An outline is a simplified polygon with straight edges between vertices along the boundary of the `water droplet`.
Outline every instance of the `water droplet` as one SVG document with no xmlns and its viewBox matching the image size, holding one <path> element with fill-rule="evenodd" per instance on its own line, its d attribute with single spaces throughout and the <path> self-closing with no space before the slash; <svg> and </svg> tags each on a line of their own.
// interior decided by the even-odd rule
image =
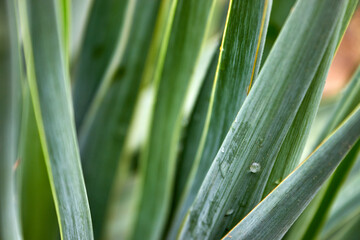
<svg viewBox="0 0 360 240">
<path fill-rule="evenodd" d="M 250 172 L 252 173 L 256 173 L 260 171 L 261 169 L 261 165 L 259 163 L 253 162 L 250 167 Z"/>
<path fill-rule="evenodd" d="M 221 152 L 224 153 L 225 151 L 224 147 L 221 147 Z"/>
<path fill-rule="evenodd" d="M 233 214 L 234 212 L 234 210 L 233 209 L 229 209 L 225 214 L 225 216 L 229 216 Z"/>
<path fill-rule="evenodd" d="M 238 122 L 238 118 L 236 116 L 235 121 L 236 124 Z"/>
<path fill-rule="evenodd" d="M 281 180 L 282 179 L 278 179 L 274 182 L 276 185 L 280 184 Z"/>
</svg>

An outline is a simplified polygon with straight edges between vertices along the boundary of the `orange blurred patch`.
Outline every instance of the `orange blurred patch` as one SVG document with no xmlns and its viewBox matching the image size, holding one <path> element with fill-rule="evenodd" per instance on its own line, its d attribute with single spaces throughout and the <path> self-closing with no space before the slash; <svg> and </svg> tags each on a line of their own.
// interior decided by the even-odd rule
<svg viewBox="0 0 360 240">
<path fill-rule="evenodd" d="M 332 96 L 338 93 L 346 84 L 360 63 L 360 8 L 358 8 L 353 17 L 336 54 L 332 64 L 330 68 L 328 76 L 326 82 L 324 91 L 323 96 L 326 97 Z"/>
</svg>

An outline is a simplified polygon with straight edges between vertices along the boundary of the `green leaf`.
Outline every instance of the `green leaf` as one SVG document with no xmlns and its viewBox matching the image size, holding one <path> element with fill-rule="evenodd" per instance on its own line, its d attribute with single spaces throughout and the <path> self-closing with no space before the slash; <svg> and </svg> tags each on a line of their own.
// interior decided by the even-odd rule
<svg viewBox="0 0 360 240">
<path fill-rule="evenodd" d="M 174 187 L 174 201 L 178 202 L 180 199 L 182 193 L 183 193 L 186 182 L 188 180 L 195 156 L 199 146 L 203 130 L 205 125 L 208 108 L 210 102 L 213 84 L 218 62 L 219 54 L 217 50 L 212 57 L 211 63 L 207 71 L 206 76 L 203 83 L 197 99 L 186 130 L 186 135 L 184 141 L 184 149 L 178 159 L 176 183 Z"/>
<path fill-rule="evenodd" d="M 321 141 L 329 134 L 350 114 L 360 101 L 360 65 L 359 65 L 350 82 L 346 88 L 342 93 L 342 97 L 337 104 L 334 110 L 333 116 L 330 118 L 328 123 L 319 139 Z M 350 5 L 349 9 L 353 10 L 350 15 L 354 12 L 359 1 L 357 0 L 351 0 L 352 4 Z M 350 20 L 350 16 L 349 18 L 348 20 Z"/>
<path fill-rule="evenodd" d="M 262 66 L 272 48 L 282 28 L 296 1 L 294 0 L 273 0 L 272 8 L 269 23 L 264 49 L 262 61 Z"/>
<path fill-rule="evenodd" d="M 0 214 L 0 239 L 22 239 L 20 227 L 18 221 L 17 204 L 16 204 L 14 171 L 13 167 L 17 159 L 17 153 L 18 149 L 17 145 L 19 130 L 19 113 L 20 105 L 19 96 L 21 93 L 20 83 L 21 79 L 20 38 L 17 27 L 17 18 L 18 14 L 17 9 L 16 2 L 11 0 L 6 1 L 1 1 L 0 6 L 0 18 L 4 32 L 4 42 L 2 42 L 0 52 L 0 68 L 1 72 L 0 89 Z"/>
<path fill-rule="evenodd" d="M 224 239 L 262 239 L 266 238 L 271 239 L 281 239 L 285 233 L 309 203 L 321 186 L 337 167 L 355 143 L 360 138 L 360 104 L 347 121 L 334 133 L 306 160 L 276 188 L 230 232 L 226 235 Z"/>
<path fill-rule="evenodd" d="M 356 159 L 356 155 L 359 150 L 359 147 L 355 147 L 349 154 L 340 165 L 329 181 L 325 184 L 310 205 L 304 212 L 299 219 L 294 225 L 287 235 L 289 239 L 301 238 L 301 236 L 305 239 L 310 239 L 315 238 L 320 231 L 327 217 L 330 208 L 338 192 L 351 169 Z M 326 136 L 353 110 L 360 101 L 359 97 L 360 93 L 360 71 L 358 70 L 342 95 L 342 97 L 338 103 L 333 114 L 328 118 L 331 119 L 320 136 Z M 347 10 L 351 9 L 355 9 L 358 1 L 350 1 Z M 351 13 L 345 17 L 348 23 L 353 11 L 350 11 Z"/>
<path fill-rule="evenodd" d="M 320 239 L 328 239 L 332 238 L 339 239 L 339 237 L 336 237 L 337 233 L 341 232 L 345 229 L 348 228 L 351 222 L 359 218 L 360 214 L 360 188 L 358 187 L 360 183 L 360 176 L 358 175 L 358 171 L 355 171 L 356 175 L 348 180 L 344 185 L 337 196 L 337 199 L 332 206 L 330 215 L 328 220 L 320 236 Z M 347 239 L 346 237 L 342 239 Z"/>
<path fill-rule="evenodd" d="M 174 1 L 170 12 L 159 58 L 156 69 L 154 82 L 155 86 L 155 101 L 152 114 L 147 142 L 142 153 L 140 164 L 141 174 L 141 194 L 138 207 L 138 215 L 135 221 L 133 239 L 142 239 L 145 235 L 147 239 L 159 239 L 164 229 L 164 225 L 170 208 L 172 188 L 175 173 L 175 169 L 177 146 L 179 140 L 186 93 L 202 48 L 203 44 L 208 28 L 208 24 L 213 8 L 214 0 L 200 1 L 185 0 L 183 1 Z"/>
<path fill-rule="evenodd" d="M 343 239 L 350 240 L 357 240 L 359 237 L 360 219 L 360 213 L 359 215 L 350 220 L 345 227 L 341 229 L 337 232 L 327 238 L 329 240 L 345 240 Z"/>
<path fill-rule="evenodd" d="M 56 213 L 50 186 L 49 179 L 41 146 L 39 133 L 36 123 L 28 86 L 25 83 L 23 89 L 23 104 L 22 119 L 21 148 L 20 159 L 21 159 L 19 167 L 20 168 L 21 190 L 21 214 L 24 239 L 34 240 L 43 239 L 58 239 L 60 235 L 57 222 Z"/>
<path fill-rule="evenodd" d="M 171 234 L 170 238 L 174 238 L 178 232 L 181 224 L 194 199 L 209 168 L 239 109 L 247 96 L 247 92 L 250 87 L 252 80 L 256 78 L 261 60 L 261 56 L 267 27 L 268 19 L 271 7 L 271 1 L 260 0 L 251 2 L 243 1 L 235 1 L 230 3 L 228 17 L 222 44 L 220 51 L 219 61 L 213 87 L 203 94 L 211 94 L 210 104 L 207 110 L 204 102 L 199 102 L 194 114 L 199 120 L 195 119 L 190 124 L 191 129 L 184 150 L 184 159 L 178 159 L 183 164 L 188 166 L 178 173 L 186 178 L 187 182 L 182 183 L 184 190 L 178 188 L 178 198 L 181 197 L 171 230 Z M 197 132 L 192 130 L 197 128 Z"/>
<path fill-rule="evenodd" d="M 318 195 L 321 200 L 319 200 L 318 204 L 315 204 L 317 208 L 314 212 L 313 216 L 302 238 L 305 239 L 315 239 L 320 232 L 321 229 L 325 223 L 331 207 L 339 191 L 350 171 L 356 159 L 360 152 L 360 141 L 357 142 L 341 163 L 324 187 L 322 192 Z"/>
<path fill-rule="evenodd" d="M 28 80 L 41 142 L 49 177 L 59 224 L 61 239 L 93 239 L 91 219 L 81 167 L 74 123 L 70 90 L 69 74 L 65 64 L 63 39 L 60 34 L 57 4 L 53 1 L 20 1 L 20 15 Z"/>
<path fill-rule="evenodd" d="M 334 32 L 332 39 L 324 55 L 313 81 L 309 88 L 286 137 L 279 153 L 277 157 L 265 188 L 263 196 L 264 197 L 291 172 L 298 164 L 304 148 L 307 138 L 309 134 L 311 125 L 315 118 L 321 98 L 328 71 L 336 49 L 339 45 L 346 28 L 345 28 L 350 20 L 357 1 L 357 0 L 348 3 L 345 14 L 338 23 L 338 30 Z"/>
<path fill-rule="evenodd" d="M 129 34 L 131 19 L 136 1 L 122 0 L 123 1 L 113 0 L 95 0 L 92 4 L 87 26 L 75 71 L 75 78 L 73 88 L 76 128 L 81 130 L 82 123 L 87 114 L 93 115 L 107 90 L 111 81 L 113 75 L 122 58 L 128 38 Z M 99 33 L 99 29 L 106 29 L 106 31 Z M 94 113 L 89 113 L 90 110 Z"/>
<path fill-rule="evenodd" d="M 96 239 L 101 236 L 106 213 L 109 203 L 109 195 L 114 182 L 124 144 L 133 115 L 135 104 L 137 99 L 146 58 L 150 45 L 149 39 L 152 35 L 160 1 L 137 0 L 133 16 L 139 16 L 132 19 L 131 28 L 129 35 L 129 42 L 123 56 L 124 60 L 118 66 L 115 74 L 111 80 L 110 86 L 93 119 L 85 119 L 86 123 L 79 134 L 80 148 L 83 166 L 85 182 L 88 192 L 89 202 L 93 219 L 94 233 Z"/>
<path fill-rule="evenodd" d="M 242 106 L 211 167 L 190 210 L 182 231 L 182 239 L 190 239 L 194 236 L 205 238 L 215 238 L 220 237 L 250 211 L 262 198 L 264 187 L 272 170 L 273 165 L 280 148 L 288 133 L 304 98 L 313 80 L 330 40 L 339 17 L 346 5 L 342 2 L 331 0 L 312 1 L 308 0 L 299 1 L 287 21 L 261 71 L 249 95 Z M 330 10 L 326 5 L 332 5 Z"/>
<path fill-rule="evenodd" d="M 89 14 L 89 10 L 92 4 L 93 0 L 71 0 L 70 21 L 71 28 L 70 31 L 70 56 L 72 61 L 76 59 L 76 58 L 79 53 L 79 49 L 81 46 L 82 41 L 84 37 L 85 25 L 86 27 L 87 19 Z"/>
</svg>

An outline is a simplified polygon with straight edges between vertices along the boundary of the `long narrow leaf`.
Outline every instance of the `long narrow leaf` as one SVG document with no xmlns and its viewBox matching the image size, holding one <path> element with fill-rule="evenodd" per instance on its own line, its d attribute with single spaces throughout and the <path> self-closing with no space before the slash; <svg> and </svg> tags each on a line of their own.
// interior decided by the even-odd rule
<svg viewBox="0 0 360 240">
<path fill-rule="evenodd" d="M 155 73 L 155 101 L 151 120 L 149 133 L 146 145 L 141 157 L 142 191 L 139 202 L 139 213 L 134 226 L 134 239 L 142 239 L 145 235 L 147 239 L 159 239 L 163 231 L 166 218 L 169 212 L 173 182 L 175 170 L 175 161 L 181 126 L 185 98 L 189 83 L 200 54 L 208 28 L 208 23 L 212 13 L 214 4 L 214 0 L 199 1 L 186 0 L 182 1 L 174 1 L 169 17 L 167 31 L 164 36 L 169 39 L 164 41 L 162 46 L 160 60 Z"/>
<path fill-rule="evenodd" d="M 329 239 L 337 233 L 341 231 L 348 226 L 350 222 L 359 217 L 360 215 L 360 188 L 358 187 L 360 183 L 360 176 L 358 175 L 358 171 L 356 171 L 356 176 L 346 183 L 339 193 L 337 199 L 333 205 L 330 214 L 329 219 L 324 227 L 319 239 Z"/>
<path fill-rule="evenodd" d="M 351 0 L 347 5 L 344 15 L 337 25 L 337 29 L 333 35 L 330 43 L 324 55 L 316 74 L 310 87 L 307 92 L 290 129 L 286 137 L 274 164 L 272 171 L 267 182 L 263 196 L 264 197 L 278 184 L 297 166 L 304 149 L 306 141 L 319 106 L 328 71 L 336 49 L 339 45 L 346 28 L 347 25 L 351 18 L 356 5 L 357 0 Z"/>
<path fill-rule="evenodd" d="M 360 136 L 360 105 L 345 123 L 305 161 L 275 189 L 229 233 L 225 237 L 225 239 L 262 239 L 266 238 L 271 239 L 279 239 L 284 235 L 291 225 L 301 213 L 323 184 L 340 163 Z"/>
<path fill-rule="evenodd" d="M 23 100 L 22 123 L 20 163 L 19 167 L 21 174 L 21 215 L 24 239 L 34 240 L 43 239 L 57 239 L 60 235 L 57 222 L 56 213 L 50 186 L 49 179 L 45 163 L 44 156 L 41 146 L 39 133 L 36 123 L 28 86 L 24 83 L 23 92 Z"/>
<path fill-rule="evenodd" d="M 24 38 L 24 47 L 28 78 L 36 119 L 49 176 L 57 213 L 61 237 L 65 239 L 93 239 L 91 219 L 80 162 L 79 152 L 77 144 L 69 83 L 69 73 L 65 65 L 63 40 L 60 33 L 57 16 L 57 4 L 53 1 L 42 1 L 30 0 L 20 2 L 22 34 Z"/>
<path fill-rule="evenodd" d="M 19 110 L 20 103 L 19 99 L 20 93 L 21 70 L 20 63 L 20 40 L 17 27 L 17 10 L 16 3 L 11 0 L 0 2 L 0 17 L 2 25 L 5 29 L 4 48 L 0 48 L 0 68 L 1 72 L 0 87 L 0 214 L 0 239 L 12 239 L 17 240 L 22 238 L 17 216 L 15 192 L 15 179 L 13 167 L 16 161 L 17 155 L 17 143 L 19 131 Z"/>
<path fill-rule="evenodd" d="M 91 10 L 85 34 L 76 69 L 73 90 L 76 126 L 79 129 L 90 108 L 98 103 L 94 102 L 97 96 L 97 101 L 101 101 L 102 95 L 106 91 L 120 59 L 123 54 L 128 38 L 129 22 L 135 1 L 125 0 L 120 1 L 116 0 L 94 0 Z M 106 31 L 99 32 L 99 29 L 106 29 Z"/>
<path fill-rule="evenodd" d="M 312 239 L 316 237 L 324 224 L 332 204 L 333 203 L 338 192 L 345 180 L 355 162 L 357 156 L 360 150 L 360 143 L 358 143 L 349 153 L 340 165 L 331 178 L 318 195 L 318 204 L 314 203 L 318 209 L 313 214 L 312 218 L 303 236 L 303 239 Z M 324 132 L 327 132 L 334 129 L 356 106 L 360 101 L 359 94 L 360 96 L 360 67 L 350 83 L 339 102 L 332 117 L 331 116 L 332 121 L 328 125 Z"/>
<path fill-rule="evenodd" d="M 88 194 L 93 220 L 95 238 L 98 238 L 101 234 L 109 201 L 109 194 L 114 181 L 120 158 L 133 114 L 136 100 L 138 96 L 142 74 L 145 63 L 146 57 L 150 44 L 148 40 L 152 35 L 160 1 L 137 0 L 134 12 L 137 17 L 134 17 L 131 30 L 129 34 L 129 42 L 124 53 L 124 60 L 119 65 L 111 81 L 111 85 L 98 109 L 97 113 L 88 126 L 82 128 L 80 135 L 80 147 L 84 172 L 85 182 L 88 190 Z"/>
<path fill-rule="evenodd" d="M 178 194 L 181 198 L 171 231 L 172 235 L 170 238 L 174 238 L 178 232 L 181 224 L 186 214 L 194 200 L 203 180 L 233 121 L 239 109 L 243 103 L 251 86 L 257 75 L 261 60 L 262 51 L 266 34 L 267 25 L 271 7 L 271 1 L 258 0 L 260 1 L 230 1 L 229 10 L 222 45 L 220 49 L 220 54 L 209 107 L 207 112 L 204 111 L 204 116 L 198 116 L 199 118 L 207 116 L 204 125 L 194 126 L 200 130 L 201 138 L 196 137 L 197 132 L 193 131 L 189 137 L 190 141 L 186 142 L 184 153 L 186 159 L 179 159 L 190 166 L 178 174 L 188 177 L 185 189 Z M 195 146 L 197 147 L 194 152 L 192 149 Z M 202 104 L 201 108 L 206 107 Z"/>
<path fill-rule="evenodd" d="M 205 238 L 213 238 L 220 237 L 244 216 L 261 200 L 265 184 L 271 171 L 276 157 L 315 75 L 341 14 L 346 6 L 345 1 L 326 0 L 316 1 L 304 0 L 298 2 L 280 34 L 255 83 L 238 114 L 236 119 L 213 163 L 192 206 L 182 231 L 182 239 L 188 239 L 192 236 L 201 236 Z M 332 9 L 326 8 L 328 4 L 332 5 Z"/>
</svg>

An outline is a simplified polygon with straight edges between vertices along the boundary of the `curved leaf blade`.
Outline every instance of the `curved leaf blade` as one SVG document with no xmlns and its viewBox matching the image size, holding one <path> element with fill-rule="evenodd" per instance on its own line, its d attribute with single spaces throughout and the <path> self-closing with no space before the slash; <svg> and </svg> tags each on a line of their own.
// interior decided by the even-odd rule
<svg viewBox="0 0 360 240">
<path fill-rule="evenodd" d="M 75 72 L 73 92 L 76 127 L 80 130 L 83 121 L 89 113 L 90 109 L 101 102 L 102 96 L 106 91 L 120 59 L 123 54 L 124 48 L 128 39 L 129 22 L 128 19 L 133 6 L 136 1 L 124 0 L 93 0 L 84 36 L 82 47 L 79 54 L 78 61 Z M 99 33 L 99 29 L 106 28 L 106 31 Z"/>
<path fill-rule="evenodd" d="M 20 1 L 21 25 L 24 42 L 24 49 L 30 90 L 46 164 L 49 176 L 59 223 L 60 232 L 62 239 L 93 239 L 91 219 L 84 181 L 81 168 L 71 101 L 69 74 L 65 64 L 63 40 L 60 33 L 57 16 L 57 4 L 53 1 L 40 1 L 31 0 L 27 1 Z"/>
<path fill-rule="evenodd" d="M 351 221 L 352 221 L 360 216 L 360 190 L 358 187 L 360 183 L 360 177 L 356 171 L 357 176 L 352 178 L 347 181 L 342 189 L 341 189 L 335 202 L 332 206 L 330 215 L 328 220 L 320 236 L 320 239 L 329 239 L 334 236 L 336 236 L 336 233 L 341 231 L 347 227 Z M 360 155 L 357 156 L 360 157 Z"/>
<path fill-rule="evenodd" d="M 323 184 L 340 163 L 353 146 L 360 136 L 360 106 L 358 106 L 351 116 L 342 124 L 340 128 L 336 131 L 306 160 L 276 188 L 252 211 L 232 230 L 223 239 L 262 239 L 266 238 L 273 239 L 280 239 L 286 232 L 305 208 Z"/>
<path fill-rule="evenodd" d="M 123 151 L 125 141 L 133 115 L 135 104 L 139 94 L 141 81 L 145 63 L 146 57 L 150 47 L 149 39 L 153 33 L 155 18 L 158 11 L 160 1 L 137 0 L 132 21 L 132 27 L 129 33 L 129 42 L 124 53 L 124 61 L 119 64 L 117 68 L 116 73 L 111 80 L 111 84 L 94 117 L 88 125 L 83 127 L 79 135 L 80 143 L 80 149 L 85 181 L 88 192 L 89 202 L 93 219 L 94 233 L 96 239 L 102 235 L 106 212 L 109 205 L 109 198 L 112 186 L 116 177 L 116 172 L 119 166 L 119 162 L 125 160 L 120 158 Z M 90 121 L 89 118 L 84 121 Z"/>
<path fill-rule="evenodd" d="M 336 24 L 345 5 L 343 1 L 327 0 L 315 1 L 305 0 L 299 2 L 288 19 L 261 71 L 249 95 L 242 106 L 232 127 L 225 139 L 199 191 L 196 199 L 189 212 L 181 234 L 182 239 L 190 239 L 194 236 L 200 236 L 204 238 L 219 237 L 229 228 L 233 226 L 255 206 L 261 200 L 264 187 L 280 148 L 289 130 L 306 93 L 313 80 L 335 28 Z M 254 164 L 262 169 L 252 169 Z M 331 9 L 325 6 L 329 4 L 333 5 Z"/>
<path fill-rule="evenodd" d="M 15 199 L 15 179 L 13 167 L 17 159 L 19 124 L 19 117 L 20 101 L 19 101 L 21 77 L 20 52 L 20 39 L 17 26 L 17 6 L 15 1 L 9 0 L 0 2 L 1 10 L 0 18 L 5 34 L 4 44 L 0 47 L 0 68 L 1 72 L 0 89 L 0 214 L 0 239 L 8 239 L 21 240 L 22 236 L 18 220 L 17 205 Z"/>
<path fill-rule="evenodd" d="M 192 127 L 200 128 L 200 132 L 193 132 L 187 137 L 192 140 L 186 143 L 184 151 L 184 159 L 178 160 L 190 165 L 180 173 L 188 178 L 183 191 L 178 194 L 180 200 L 171 231 L 170 238 L 174 238 L 178 232 L 187 212 L 192 204 L 210 166 L 238 111 L 245 99 L 248 91 L 251 87 L 252 81 L 256 78 L 260 64 L 263 47 L 266 34 L 268 20 L 271 8 L 271 1 L 258 0 L 260 1 L 230 1 L 229 10 L 222 44 L 220 48 L 220 54 L 214 80 L 209 106 L 206 112 L 203 110 L 204 104 L 199 102 L 199 106 L 203 111 L 203 116 L 198 116 L 206 119 L 204 123 L 199 122 L 200 126 L 192 126 L 197 123 L 190 123 Z M 201 134 L 197 138 L 196 134 Z M 196 146 L 195 151 L 192 149 Z"/>
<path fill-rule="evenodd" d="M 263 196 L 264 197 L 291 172 L 298 164 L 302 153 L 313 122 L 319 106 L 328 71 L 337 47 L 338 47 L 346 29 L 346 27 L 351 18 L 353 11 L 355 8 L 357 0 L 351 0 L 347 6 L 344 15 L 337 25 L 337 28 L 325 53 L 315 76 L 307 92 L 290 129 L 286 137 L 274 164 L 265 189 Z"/>
<path fill-rule="evenodd" d="M 58 239 L 60 235 L 57 221 L 55 208 L 48 176 L 43 153 L 41 146 L 40 138 L 31 101 L 28 85 L 24 82 L 23 91 L 23 102 L 21 140 L 21 151 L 20 155 L 21 163 L 19 166 L 20 170 L 21 208 L 21 216 L 24 239 L 34 240 L 43 239 Z"/>
<path fill-rule="evenodd" d="M 133 233 L 133 239 L 141 239 L 145 236 L 149 239 L 159 239 L 164 229 L 165 221 L 170 209 L 172 188 L 174 178 L 177 148 L 179 139 L 186 95 L 190 81 L 204 44 L 204 40 L 208 30 L 208 23 L 212 15 L 215 0 L 197 1 L 187 0 L 179 1 L 175 0 L 172 5 L 160 53 L 154 76 L 155 98 L 147 141 L 141 155 L 140 165 L 141 175 L 141 191 L 138 208 L 138 215 L 135 221 Z"/>
</svg>

